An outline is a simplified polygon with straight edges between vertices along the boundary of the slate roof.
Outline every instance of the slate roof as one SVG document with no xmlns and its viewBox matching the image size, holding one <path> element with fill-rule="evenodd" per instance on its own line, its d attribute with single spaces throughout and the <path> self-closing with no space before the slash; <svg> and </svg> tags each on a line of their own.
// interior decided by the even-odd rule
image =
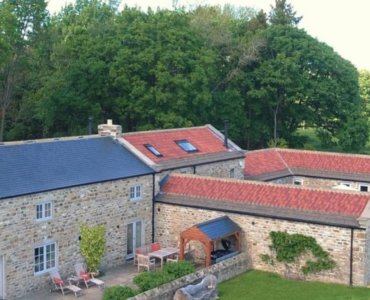
<svg viewBox="0 0 370 300">
<path fill-rule="evenodd" d="M 253 151 L 249 151 L 246 155 L 245 160 L 245 175 L 247 179 L 270 180 L 280 177 L 291 175 L 311 176 L 347 180 L 370 182 L 370 156 L 365 155 L 334 153 L 314 151 L 287 149 L 271 148 L 273 149 L 266 149 Z"/>
<path fill-rule="evenodd" d="M 227 216 L 223 216 L 223 217 L 218 218 L 194 225 L 194 227 L 196 227 L 203 233 L 211 240 L 217 240 L 221 238 L 229 235 L 233 233 L 237 232 L 241 230 L 239 226 L 235 223 L 228 217 Z"/>
<path fill-rule="evenodd" d="M 210 125 L 204 125 L 206 126 L 172 129 L 156 130 L 150 131 L 125 133 L 121 136 L 124 143 L 128 143 L 128 146 L 133 148 L 139 155 L 143 155 L 152 163 L 154 167 L 158 167 L 158 169 L 175 168 L 186 166 L 206 163 L 237 158 L 244 158 L 244 152 L 236 145 L 229 140 L 229 149 L 224 146 L 223 136 L 220 132 Z M 175 141 L 186 140 L 192 144 L 198 151 L 188 153 L 181 148 Z M 147 149 L 146 144 L 154 146 L 161 156 L 157 156 Z"/>
<path fill-rule="evenodd" d="M 279 217 L 279 218 L 298 219 L 319 222 L 348 225 L 358 225 L 357 219 L 362 215 L 370 199 L 370 195 L 362 193 L 298 187 L 290 185 L 280 185 L 276 184 L 243 180 L 212 178 L 181 174 L 171 174 L 163 183 L 160 194 L 156 201 L 188 206 L 205 207 L 212 209 L 223 210 Z"/>
<path fill-rule="evenodd" d="M 30 143 L 7 143 L 0 146 L 0 199 L 10 197 L 88 184 L 114 180 L 154 173 L 152 169 L 147 166 L 125 148 L 110 137 L 90 137 L 60 140 L 41 140 Z"/>
</svg>

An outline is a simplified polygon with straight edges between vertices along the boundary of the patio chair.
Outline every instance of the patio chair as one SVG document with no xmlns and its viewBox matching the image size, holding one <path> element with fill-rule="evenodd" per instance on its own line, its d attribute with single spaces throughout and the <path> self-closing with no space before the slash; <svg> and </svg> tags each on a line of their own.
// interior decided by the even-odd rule
<svg viewBox="0 0 370 300">
<path fill-rule="evenodd" d="M 144 254 L 142 255 L 146 254 L 143 248 L 144 247 L 139 247 L 135 249 L 134 260 L 134 265 L 137 265 L 137 255 L 140 254 Z"/>
<path fill-rule="evenodd" d="M 161 249 L 160 243 L 158 242 L 154 242 L 156 243 L 152 243 L 151 246 L 150 252 L 152 252 L 157 251 Z"/>
<path fill-rule="evenodd" d="M 140 267 L 146 268 L 148 272 L 149 271 L 155 268 L 155 264 L 156 262 L 154 258 L 152 259 L 148 256 L 140 254 L 137 254 L 137 258 L 138 272 L 140 272 Z"/>
<path fill-rule="evenodd" d="M 179 255 L 177 254 L 173 255 L 175 256 L 169 257 L 166 259 L 166 262 L 172 262 L 170 263 L 174 262 L 178 262 L 179 260 Z"/>
<path fill-rule="evenodd" d="M 64 296 L 67 290 L 74 293 L 75 297 L 78 297 L 82 289 L 75 285 L 72 285 L 70 282 L 67 284 L 62 280 L 60 275 L 58 271 L 55 270 L 55 271 L 50 272 L 50 277 L 53 284 L 55 290 L 60 290 Z"/>
<path fill-rule="evenodd" d="M 80 281 L 84 283 L 87 289 L 89 286 L 89 284 L 97 285 L 100 288 L 104 288 L 105 283 L 102 280 L 94 278 L 94 273 L 90 273 L 86 271 L 85 265 L 82 263 L 77 263 L 79 264 L 75 264 L 75 268 L 76 274 Z"/>
</svg>

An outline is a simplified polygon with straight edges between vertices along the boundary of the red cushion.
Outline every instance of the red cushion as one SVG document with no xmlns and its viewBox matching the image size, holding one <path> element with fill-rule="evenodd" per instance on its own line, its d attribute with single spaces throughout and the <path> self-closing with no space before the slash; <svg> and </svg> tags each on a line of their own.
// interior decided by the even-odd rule
<svg viewBox="0 0 370 300">
<path fill-rule="evenodd" d="M 64 285 L 64 284 L 63 280 L 57 277 L 53 277 L 53 282 L 58 285 Z"/>
<path fill-rule="evenodd" d="M 82 271 L 80 271 L 80 277 L 84 279 L 85 280 L 89 280 L 91 278 L 90 274 Z"/>
<path fill-rule="evenodd" d="M 153 252 L 161 249 L 160 244 L 158 241 L 157 243 L 153 243 L 151 246 L 151 252 Z"/>
</svg>

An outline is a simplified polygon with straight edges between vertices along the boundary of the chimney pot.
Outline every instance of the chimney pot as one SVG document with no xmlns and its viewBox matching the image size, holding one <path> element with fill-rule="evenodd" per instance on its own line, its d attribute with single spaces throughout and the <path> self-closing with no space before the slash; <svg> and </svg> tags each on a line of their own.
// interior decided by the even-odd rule
<svg viewBox="0 0 370 300">
<path fill-rule="evenodd" d="M 113 124 L 112 119 L 107 119 L 107 125 L 112 126 Z"/>
</svg>

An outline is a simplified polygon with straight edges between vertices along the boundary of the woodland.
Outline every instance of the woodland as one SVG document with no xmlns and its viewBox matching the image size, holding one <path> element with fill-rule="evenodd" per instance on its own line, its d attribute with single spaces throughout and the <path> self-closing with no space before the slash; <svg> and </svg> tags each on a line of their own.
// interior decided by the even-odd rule
<svg viewBox="0 0 370 300">
<path fill-rule="evenodd" d="M 133 131 L 203 125 L 209 123 L 222 130 L 226 119 L 229 124 L 229 136 L 244 149 L 254 149 L 273 146 L 313 149 L 332 149 L 349 152 L 367 152 L 369 131 L 370 71 L 356 69 L 352 63 L 342 58 L 333 48 L 309 35 L 299 27 L 301 17 L 286 0 L 277 0 L 269 12 L 257 11 L 250 7 L 216 6 L 199 6 L 187 9 L 174 5 L 173 10 L 128 8 L 118 9 L 119 1 L 78 0 L 72 5 L 67 5 L 59 14 L 49 15 L 46 0 L 0 0 L 0 141 L 24 140 L 88 134 L 89 122 L 93 124 L 93 134 L 97 125 L 111 119 L 126 131 Z M 308 133 L 316 138 L 317 144 L 311 142 Z"/>
</svg>

